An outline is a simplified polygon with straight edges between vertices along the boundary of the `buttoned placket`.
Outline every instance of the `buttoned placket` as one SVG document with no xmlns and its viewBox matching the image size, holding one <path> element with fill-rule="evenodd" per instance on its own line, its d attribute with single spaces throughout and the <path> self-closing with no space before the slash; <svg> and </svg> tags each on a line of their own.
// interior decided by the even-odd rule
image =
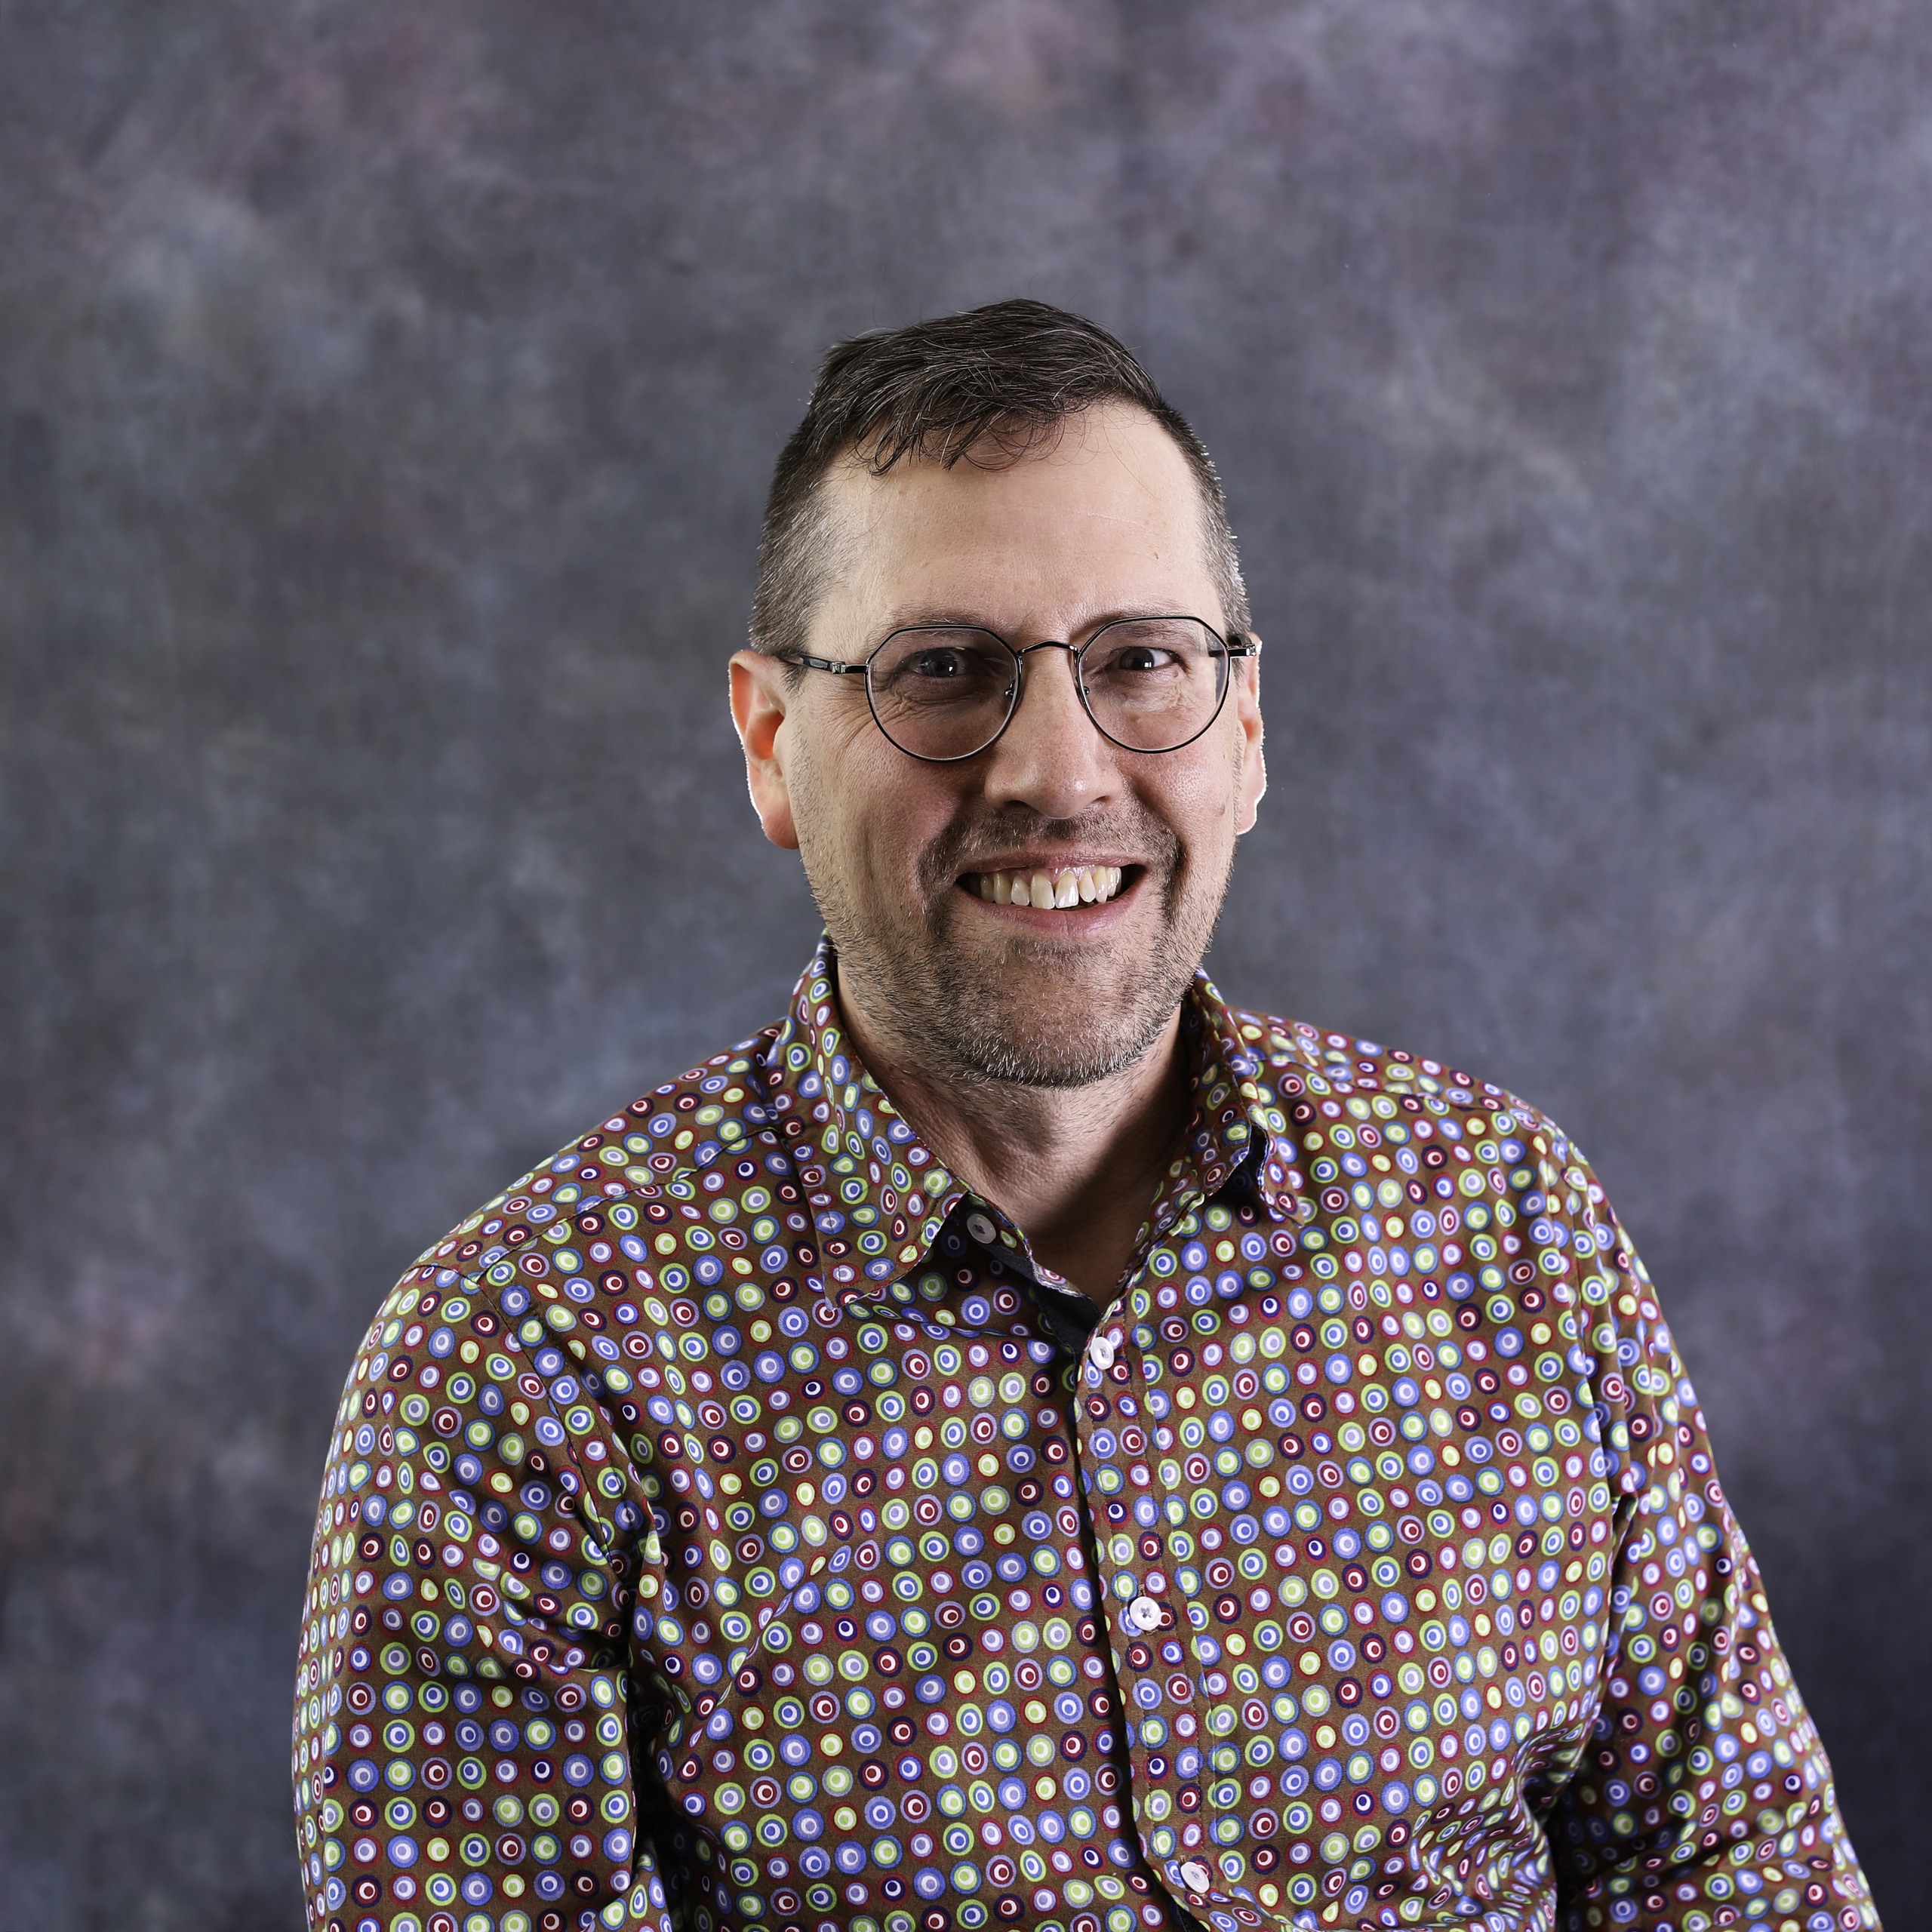
<svg viewBox="0 0 1932 1932">
<path fill-rule="evenodd" d="M 1177 1231 L 1229 1191 L 1248 1194 L 1258 1211 L 1278 1223 L 1298 1219 L 1294 1208 L 1261 1184 L 1271 1161 L 1288 1165 L 1266 1128 L 1251 1119 L 1254 1142 L 1228 1167 L 1212 1164 L 1161 1204 L 1146 1247 L 1118 1296 L 1104 1311 L 1096 1311 L 1083 1343 L 1075 1345 L 1063 1323 L 1078 1318 L 1054 1306 L 1084 1299 L 1048 1285 L 1024 1233 L 993 1205 L 965 1195 L 955 1208 L 966 1232 L 998 1266 L 1026 1287 L 1051 1337 L 1073 1360 L 1076 1496 L 1095 1564 L 1097 1614 L 1108 1629 L 1112 1690 L 1121 1716 L 1135 1833 L 1149 1872 L 1164 1878 L 1185 1924 L 1189 1913 L 1235 1900 L 1254 1908 L 1251 1897 L 1220 1889 L 1213 1867 L 1199 1854 L 1162 1860 L 1153 1854 L 1141 1827 L 1142 1801 L 1150 1782 L 1124 1689 L 1135 1676 L 1114 1631 L 1151 1638 L 1169 1616 L 1177 1634 L 1183 1617 L 1179 1608 L 1171 1613 L 1142 1587 L 1124 1603 L 1114 1584 L 1121 1571 L 1111 1560 L 1109 1528 L 1100 1522 L 1084 1471 L 1093 1466 L 1093 1429 L 1120 1407 L 1105 1392 L 1109 1385 L 1134 1386 L 1134 1363 L 1146 1360 L 1128 1314 L 1137 1294 L 1145 1294 L 1155 1260 Z M 1192 1666 L 1193 1703 L 1205 1705 L 1208 1691 L 1201 1673 L 1214 1666 L 1201 1656 L 1198 1635 L 1191 1629 L 1181 1642 Z M 1213 1746 L 1204 1734 L 1192 1747 L 1205 1760 Z M 1161 1534 L 1163 1552 L 1168 1551 L 1171 1521 Z M 1103 1404 L 1100 1417 L 1091 1413 L 1091 1401 Z M 1155 1465 L 1150 1425 L 1149 1460 Z M 1143 1323 L 1151 1346 L 1153 1331 Z"/>
<path fill-rule="evenodd" d="M 1273 1151 L 1264 1129 L 1256 1147 L 1239 1163 L 1240 1179 L 1214 1170 L 1201 1177 L 1199 1189 L 1170 1200 L 1161 1223 L 1122 1292 L 1097 1326 L 1082 1360 L 1075 1417 L 1083 1472 L 1097 1460 L 1091 1443 L 1097 1424 L 1122 1417 L 1121 1397 L 1106 1392 L 1133 1389 L 1136 1366 L 1143 1368 L 1134 1417 L 1148 1430 L 1149 1467 L 1158 1468 L 1152 1444 L 1152 1417 L 1141 1414 L 1151 1383 L 1143 1369 L 1155 1336 L 1150 1325 L 1128 1318 L 1137 1296 L 1144 1294 L 1156 1258 L 1175 1232 L 1228 1190 L 1259 1173 Z M 1165 1661 L 1157 1651 L 1143 1670 L 1134 1669 L 1126 1654 L 1137 1638 L 1152 1643 L 1157 1632 L 1170 1627 L 1190 1664 L 1191 1702 L 1204 1706 L 1208 1700 L 1204 1675 L 1213 1665 L 1203 1657 L 1191 1617 L 1186 1636 L 1179 1635 L 1186 1611 L 1183 1603 L 1168 1609 L 1146 1589 L 1146 1571 L 1124 1601 L 1117 1585 L 1123 1569 L 1112 1561 L 1111 1527 L 1097 1521 L 1097 1503 L 1083 1476 L 1081 1491 L 1096 1556 L 1102 1609 L 1107 1619 L 1114 1674 L 1125 1724 L 1128 1703 L 1124 1688 Z M 1152 1852 L 1142 1826 L 1142 1801 L 1154 1780 L 1145 1768 L 1149 1753 L 1137 1743 L 1137 1727 L 1126 1727 L 1136 1829 L 1149 1870 L 1164 1877 L 1178 1903 L 1196 1912 L 1235 1898 L 1217 1885 L 1215 1870 L 1199 1851 L 1161 1860 Z M 1182 1750 L 1192 1749 L 1205 1761 L 1212 1746 L 1203 1724 L 1195 1741 L 1177 1747 L 1170 1774 L 1177 1773 Z M 1158 1533 L 1167 1568 L 1173 1567 L 1171 1519 Z M 1249 1188 L 1260 1211 L 1282 1220 L 1259 1187 Z M 1244 1890 L 1240 1902 L 1253 1905 Z"/>
<path fill-rule="evenodd" d="M 1136 1833 L 1149 1872 L 1164 1876 L 1176 1906 L 1199 1911 L 1235 1897 L 1217 1887 L 1214 1869 L 1199 1855 L 1158 1860 L 1141 1829 L 1142 1801 L 1150 1780 L 1135 1727 L 1128 1721 L 1125 1685 L 1135 1678 L 1110 1620 L 1117 1614 L 1130 1645 L 1137 1635 L 1151 1638 L 1171 1614 L 1141 1587 L 1123 1604 L 1115 1581 L 1122 1572 L 1111 1560 L 1109 1529 L 1097 1520 L 1096 1503 L 1084 1472 L 1095 1460 L 1091 1442 L 1095 1426 L 1119 1411 L 1119 1398 L 1106 1395 L 1109 1385 L 1133 1386 L 1134 1362 L 1146 1360 L 1128 1315 L 1137 1294 L 1144 1294 L 1155 1259 L 1174 1232 L 1231 1188 L 1251 1194 L 1260 1210 L 1276 1222 L 1297 1219 L 1291 1207 L 1281 1207 L 1258 1183 L 1270 1161 L 1281 1158 L 1266 1130 L 1257 1126 L 1256 1140 L 1232 1171 L 1211 1166 L 1188 1191 L 1169 1197 L 1139 1262 L 1115 1301 L 1097 1316 L 1075 1358 L 1074 1415 L 1079 1504 L 1095 1563 L 1097 1612 L 1108 1625 L 1113 1690 L 1121 1712 Z M 992 1257 L 1029 1287 L 1053 1337 L 1070 1355 L 1075 1349 L 1042 1301 L 1066 1299 L 1038 1280 L 1038 1267 L 1024 1235 L 989 1204 L 975 1204 L 965 1214 L 964 1229 Z M 1191 1629 L 1183 1642 L 1192 1664 L 1193 1703 L 1205 1704 L 1208 1690 L 1201 1674 L 1213 1666 L 1201 1656 L 1198 1635 Z M 1190 1747 L 1205 1758 L 1212 1743 L 1204 1736 Z M 1164 1552 L 1170 1548 L 1171 1521 L 1161 1537 Z M 1178 1632 L 1182 1614 L 1172 1612 L 1172 1627 Z"/>
</svg>

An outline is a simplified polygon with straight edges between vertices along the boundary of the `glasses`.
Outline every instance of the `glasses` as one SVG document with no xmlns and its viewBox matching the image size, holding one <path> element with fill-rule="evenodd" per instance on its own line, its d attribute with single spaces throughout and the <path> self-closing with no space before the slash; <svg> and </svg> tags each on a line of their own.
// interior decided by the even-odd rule
<svg viewBox="0 0 1932 1932">
<path fill-rule="evenodd" d="M 1097 731 L 1121 749 L 1153 754 L 1179 750 L 1201 737 L 1218 718 L 1230 685 L 1230 660 L 1258 654 L 1258 640 L 1226 640 L 1201 619 L 1180 617 L 1142 617 L 1105 624 L 1081 645 L 1051 639 L 1017 650 L 990 629 L 950 625 L 918 625 L 893 632 L 861 663 L 838 662 L 792 651 L 778 654 L 784 661 L 836 675 L 863 675 L 871 713 L 886 738 L 904 753 L 926 762 L 958 762 L 986 750 L 1004 732 L 1023 696 L 1025 657 L 1048 648 L 1069 651 L 1081 705 Z"/>
</svg>

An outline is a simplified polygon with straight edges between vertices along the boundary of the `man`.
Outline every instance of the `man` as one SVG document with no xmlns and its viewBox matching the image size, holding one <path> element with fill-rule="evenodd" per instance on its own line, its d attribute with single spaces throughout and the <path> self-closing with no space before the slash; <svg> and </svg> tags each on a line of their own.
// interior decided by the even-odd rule
<svg viewBox="0 0 1932 1932">
<path fill-rule="evenodd" d="M 1360 1926 L 1870 1927 L 1878 1922 L 1653 1291 L 1582 1155 L 1533 1107 L 1436 1062 L 1224 1006 L 1198 968 L 1264 780 L 1257 656 L 1219 486 L 1203 448 L 1120 344 L 1077 317 L 1016 301 L 835 349 L 774 484 L 749 650 L 731 661 L 731 703 L 765 835 L 800 852 L 827 931 L 783 1021 L 620 1109 L 424 1254 L 383 1305 L 346 1387 L 322 1497 L 297 1704 L 294 1767 L 311 1921 L 358 1932 L 540 1932 L 631 1924 L 802 1932 Z"/>
</svg>

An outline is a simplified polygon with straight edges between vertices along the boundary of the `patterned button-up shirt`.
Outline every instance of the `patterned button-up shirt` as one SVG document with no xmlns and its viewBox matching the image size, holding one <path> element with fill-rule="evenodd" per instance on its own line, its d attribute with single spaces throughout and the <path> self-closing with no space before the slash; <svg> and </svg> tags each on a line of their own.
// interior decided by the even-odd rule
<svg viewBox="0 0 1932 1932">
<path fill-rule="evenodd" d="M 1049 1273 L 1009 1220 L 942 1168 L 852 1056 L 823 948 L 785 1021 L 617 1112 L 424 1254 L 379 1311 L 340 1406 L 315 1539 L 293 1742 L 300 1843 L 312 1924 L 347 1932 L 555 1932 L 596 1926 L 801 1932 L 1374 1927 L 1863 1927 L 1878 1921 L 1654 1291 L 1577 1149 L 1534 1108 L 1436 1062 L 1223 1006 L 1203 978 L 1184 1008 L 1195 1109 L 1116 1300 L 1101 1315 Z"/>
</svg>

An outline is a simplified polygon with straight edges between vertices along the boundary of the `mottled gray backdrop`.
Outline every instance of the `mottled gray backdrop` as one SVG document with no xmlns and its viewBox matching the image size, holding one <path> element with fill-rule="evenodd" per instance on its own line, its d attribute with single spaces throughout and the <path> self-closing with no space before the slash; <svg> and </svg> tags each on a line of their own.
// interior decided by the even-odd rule
<svg viewBox="0 0 1932 1932">
<path fill-rule="evenodd" d="M 1138 347 L 1222 462 L 1265 635 L 1273 783 L 1214 956 L 1232 995 L 1462 1063 L 1552 1109 L 1595 1156 L 1663 1287 L 1894 1932 L 1925 1920 L 1927 1240 L 1932 1232 L 1927 608 L 1932 605 L 1932 11 L 1906 0 L 788 0 L 737 5 L 547 0 L 0 0 L 0 589 L 5 1278 L 0 1347 L 0 1925 L 8 1932 L 285 1932 L 299 1925 L 285 1764 L 298 1598 L 331 1405 L 375 1300 L 423 1243 L 568 1134 L 777 1011 L 815 932 L 795 861 L 759 842 L 725 718 L 722 661 L 742 635 L 764 481 L 828 339 L 1019 291 L 1084 309 Z"/>
</svg>

